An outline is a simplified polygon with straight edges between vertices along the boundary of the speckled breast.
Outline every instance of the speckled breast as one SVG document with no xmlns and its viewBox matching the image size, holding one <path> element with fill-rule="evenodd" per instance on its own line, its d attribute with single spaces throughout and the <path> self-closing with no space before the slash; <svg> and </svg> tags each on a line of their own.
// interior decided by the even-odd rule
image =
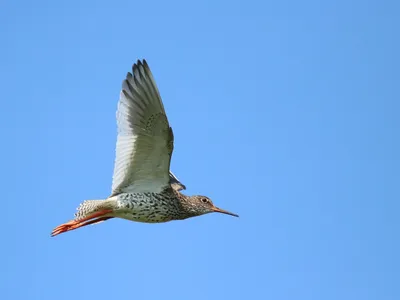
<svg viewBox="0 0 400 300">
<path fill-rule="evenodd" d="M 179 200 L 171 195 L 167 195 L 160 193 L 152 193 L 127 193 L 118 195 L 118 202 L 119 208 L 116 213 L 118 217 L 133 221 L 149 223 L 156 223 L 165 222 L 176 219 L 179 219 Z"/>
</svg>

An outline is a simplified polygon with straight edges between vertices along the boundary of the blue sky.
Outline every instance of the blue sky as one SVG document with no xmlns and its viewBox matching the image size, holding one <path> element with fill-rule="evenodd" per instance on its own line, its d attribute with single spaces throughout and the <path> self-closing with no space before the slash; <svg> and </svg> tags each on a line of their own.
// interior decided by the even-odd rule
<svg viewBox="0 0 400 300">
<path fill-rule="evenodd" d="M 317 300 L 358 299 L 400 299 L 399 192 L 400 169 L 399 68 L 399 3 L 395 1 L 116 1 L 38 1 L 4 1 L 0 4 L 1 60 L 1 174 L 3 204 L 0 291 L 4 299 L 275 299 Z M 218 206 L 240 214 L 239 219 L 217 214 L 163 224 L 145 224 L 114 220 L 51 238 L 49 234 L 53 227 L 70 219 L 81 200 L 104 198 L 110 195 L 116 133 L 115 112 L 122 79 L 138 58 L 146 58 L 158 84 L 175 136 L 172 170 L 187 187 L 187 194 L 207 194 Z"/>
</svg>

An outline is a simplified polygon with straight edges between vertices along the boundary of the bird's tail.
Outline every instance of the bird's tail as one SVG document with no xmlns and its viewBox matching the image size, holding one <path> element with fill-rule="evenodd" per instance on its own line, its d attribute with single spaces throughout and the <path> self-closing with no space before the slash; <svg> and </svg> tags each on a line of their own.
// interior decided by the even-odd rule
<svg viewBox="0 0 400 300">
<path fill-rule="evenodd" d="M 115 202 L 111 199 L 107 199 L 105 200 L 87 200 L 81 203 L 77 209 L 77 211 L 75 214 L 75 219 L 68 222 L 62 224 L 58 226 L 52 231 L 51 236 L 53 236 L 72 230 L 88 225 L 92 224 L 96 224 L 102 222 L 111 218 L 113 218 L 112 214 L 114 210 L 115 206 Z"/>
<path fill-rule="evenodd" d="M 85 218 L 90 215 L 101 210 L 108 209 L 113 209 L 113 206 L 110 200 L 106 199 L 108 200 L 86 200 L 84 201 L 77 207 L 75 215 L 75 220 L 79 220 Z"/>
</svg>

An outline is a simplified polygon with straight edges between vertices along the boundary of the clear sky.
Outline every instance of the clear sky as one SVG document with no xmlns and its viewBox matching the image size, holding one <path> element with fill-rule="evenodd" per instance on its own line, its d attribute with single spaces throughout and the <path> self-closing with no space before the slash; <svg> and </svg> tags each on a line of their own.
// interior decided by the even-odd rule
<svg viewBox="0 0 400 300">
<path fill-rule="evenodd" d="M 399 12 L 399 1 L 251 1 L 74 1 L 5 1 L 0 3 L 0 61 L 1 183 L 2 193 L 0 294 L 2 299 L 70 300 L 75 299 L 214 299 L 379 300 L 400 299 L 399 191 L 400 171 Z M 145 58 L 153 71 L 175 134 L 175 148 L 171 169 L 187 187 L 186 194 L 207 194 L 219 207 L 239 213 L 240 219 L 216 214 L 162 224 L 141 224 L 116 219 L 51 238 L 49 233 L 57 225 L 69 220 L 82 200 L 104 198 L 110 195 L 116 136 L 115 112 L 122 80 L 138 58 Z"/>
</svg>

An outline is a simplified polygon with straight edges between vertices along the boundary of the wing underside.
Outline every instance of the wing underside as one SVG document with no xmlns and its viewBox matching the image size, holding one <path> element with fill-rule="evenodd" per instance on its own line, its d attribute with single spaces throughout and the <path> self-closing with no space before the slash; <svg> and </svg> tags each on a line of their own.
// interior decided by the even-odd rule
<svg viewBox="0 0 400 300">
<path fill-rule="evenodd" d="M 118 132 L 112 190 L 112 196 L 124 192 L 153 192 L 160 191 L 171 184 L 177 184 L 178 189 L 184 187 L 169 170 L 173 147 L 173 133 L 167 118 L 158 89 L 147 63 L 143 60 L 133 65 L 132 72 L 128 74 L 123 83 L 117 110 L 117 120 Z"/>
</svg>

